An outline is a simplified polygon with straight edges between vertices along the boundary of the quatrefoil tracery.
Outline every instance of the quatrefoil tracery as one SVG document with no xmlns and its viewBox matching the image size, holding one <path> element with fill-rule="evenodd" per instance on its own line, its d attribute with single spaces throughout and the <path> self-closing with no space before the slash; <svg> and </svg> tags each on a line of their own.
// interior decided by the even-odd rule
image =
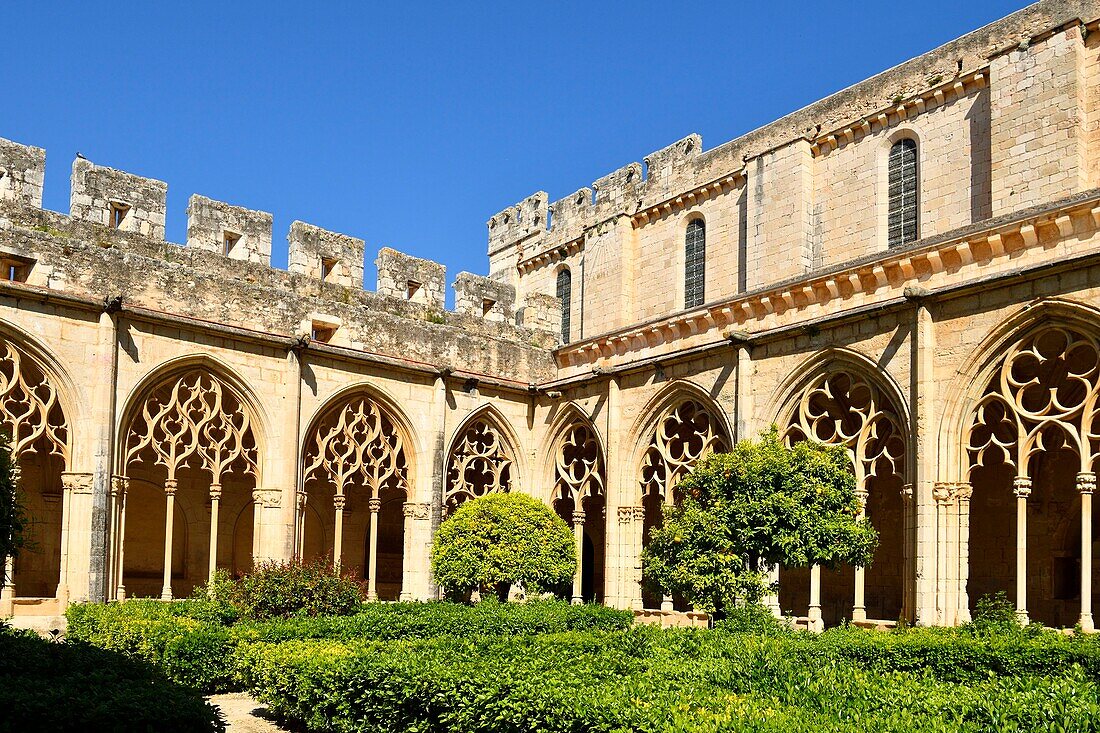
<svg viewBox="0 0 1100 733">
<path fill-rule="evenodd" d="M 224 476 L 230 474 L 257 476 L 257 448 L 248 411 L 239 399 L 215 376 L 205 371 L 196 369 L 184 373 L 173 382 L 167 382 L 154 389 L 143 401 L 139 417 L 135 417 L 126 435 L 125 465 L 146 463 L 165 467 L 168 480 L 175 480 L 179 469 L 189 467 L 203 470 L 211 475 L 212 482 L 221 483 Z"/>
<path fill-rule="evenodd" d="M 695 399 L 688 399 L 668 409 L 659 420 L 642 461 L 641 480 L 643 494 L 655 494 L 669 499 L 678 484 L 694 467 L 697 462 L 709 453 L 724 452 L 728 449 L 728 442 L 719 420 Z"/>
<path fill-rule="evenodd" d="M 1031 459 L 1039 454 L 1066 447 L 1074 449 L 1081 458 L 1081 472 L 1091 471 L 1100 455 L 1100 423 L 1097 416 L 1100 387 L 1100 342 L 1066 326 L 1047 326 L 1027 335 L 1011 347 L 994 374 L 972 414 L 966 442 L 971 468 L 1002 462 L 1015 468 L 1020 476 L 1028 477 Z"/>
<path fill-rule="evenodd" d="M 878 476 L 896 476 L 904 479 L 905 434 L 897 411 L 879 388 L 861 377 L 846 371 L 833 371 L 817 377 L 801 393 L 784 435 L 788 446 L 803 440 L 812 440 L 826 444 L 843 445 L 847 450 L 856 478 L 858 491 L 866 492 L 869 479 Z"/>
<path fill-rule="evenodd" d="M 320 421 L 306 454 L 305 480 L 321 482 L 332 486 L 336 495 L 343 496 L 349 486 L 360 485 L 367 489 L 370 498 L 378 498 L 383 490 L 391 488 L 407 492 L 408 466 L 402 437 L 392 421 L 374 401 L 364 397 L 356 397 L 333 409 Z"/>
<path fill-rule="evenodd" d="M 582 423 L 577 423 L 564 432 L 555 454 L 555 498 L 571 498 L 575 507 L 580 510 L 584 498 L 603 494 L 604 488 L 604 472 L 601 449 L 594 433 L 588 426 Z"/>
<path fill-rule="evenodd" d="M 498 429 L 489 420 L 477 419 L 467 426 L 455 444 L 448 461 L 447 485 L 443 503 L 451 511 L 464 501 L 494 493 L 503 493 L 511 490 L 513 459 Z"/>
<path fill-rule="evenodd" d="M 30 358 L 10 342 L 0 340 L 0 418 L 4 431 L 10 436 L 12 456 L 17 458 L 23 455 L 40 454 L 57 457 L 68 463 L 68 427 L 54 387 L 49 381 L 44 371 Z"/>
</svg>

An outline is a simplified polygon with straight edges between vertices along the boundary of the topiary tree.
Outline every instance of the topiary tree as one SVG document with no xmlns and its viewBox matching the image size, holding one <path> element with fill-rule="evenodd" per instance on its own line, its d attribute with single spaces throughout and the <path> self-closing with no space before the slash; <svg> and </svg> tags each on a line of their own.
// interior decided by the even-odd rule
<svg viewBox="0 0 1100 733">
<path fill-rule="evenodd" d="M 677 506 L 665 506 L 662 526 L 651 530 L 650 540 L 642 555 L 645 581 L 657 591 L 681 594 L 696 607 L 718 615 L 738 602 L 758 603 L 769 590 L 767 570 L 772 565 L 834 567 L 839 564 L 863 566 L 870 562 L 879 538 L 867 520 L 860 519 L 851 462 L 843 447 L 803 441 L 788 449 L 774 426 L 757 441 L 741 441 L 731 453 L 707 455 L 679 485 L 683 501 Z"/>
<path fill-rule="evenodd" d="M 498 493 L 471 500 L 459 507 L 454 514 L 443 522 L 436 534 L 431 553 L 431 566 L 434 579 L 453 598 L 464 597 L 475 589 L 496 591 L 501 600 L 506 600 L 512 584 L 521 584 L 530 592 L 560 591 L 571 583 L 577 564 L 573 533 L 564 521 L 541 501 L 519 493 Z"/>
</svg>

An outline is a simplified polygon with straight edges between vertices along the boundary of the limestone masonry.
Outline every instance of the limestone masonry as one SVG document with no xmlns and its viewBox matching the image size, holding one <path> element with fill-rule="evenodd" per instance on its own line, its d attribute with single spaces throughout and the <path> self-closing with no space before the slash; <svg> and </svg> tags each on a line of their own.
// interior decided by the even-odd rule
<svg viewBox="0 0 1100 733">
<path fill-rule="evenodd" d="M 0 616 L 54 617 L 71 601 L 185 596 L 217 569 L 242 570 L 261 559 L 325 556 L 362 576 L 373 599 L 436 598 L 427 563 L 433 530 L 460 502 L 495 491 L 523 491 L 546 501 L 574 526 L 581 558 L 572 597 L 663 614 L 685 609 L 680 599 L 652 597 L 640 587 L 639 551 L 679 481 L 701 457 L 776 424 L 789 441 L 812 439 L 846 445 L 866 515 L 882 537 L 873 565 L 865 569 L 775 569 L 781 589 L 770 605 L 813 629 L 840 622 L 958 624 L 983 594 L 1007 590 L 1024 619 L 1093 630 L 1092 606 L 1100 590 L 1093 560 L 1100 535 L 1092 517 L 1100 432 L 1100 1 L 1043 1 L 716 148 L 692 134 L 555 201 L 538 191 L 488 218 L 489 277 L 462 272 L 453 277 L 455 309 L 445 310 L 445 267 L 383 247 L 374 292 L 363 290 L 364 241 L 295 220 L 287 236 L 288 271 L 271 268 L 272 215 L 193 195 L 188 203 L 186 244 L 165 242 L 167 183 L 76 159 L 72 165 L 70 214 L 42 210 L 46 151 L 0 139 L 0 416 L 20 462 L 32 546 L 5 567 Z"/>
</svg>

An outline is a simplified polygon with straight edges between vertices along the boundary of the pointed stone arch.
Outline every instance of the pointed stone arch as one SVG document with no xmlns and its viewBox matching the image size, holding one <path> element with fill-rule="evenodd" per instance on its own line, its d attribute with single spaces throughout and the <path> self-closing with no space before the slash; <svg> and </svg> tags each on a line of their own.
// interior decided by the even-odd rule
<svg viewBox="0 0 1100 733">
<path fill-rule="evenodd" d="M 942 421 L 952 432 L 943 452 L 952 460 L 946 467 L 954 481 L 937 483 L 937 501 L 965 508 L 966 521 L 957 539 L 961 580 L 960 605 L 973 603 L 981 595 L 1004 589 L 1008 568 L 991 565 L 991 547 L 1015 546 L 1015 590 L 1017 614 L 1024 622 L 1033 617 L 1049 625 L 1068 626 L 1075 622 L 1088 631 L 1096 628 L 1091 609 L 1097 601 L 1092 574 L 1096 529 L 1092 514 L 1092 500 L 1100 457 L 1100 311 L 1090 305 L 1062 299 L 1049 299 L 1030 304 L 994 328 L 960 371 L 951 388 Z M 1054 540 L 1063 535 L 1066 516 L 1072 514 L 1079 532 L 1079 550 L 1074 557 Z M 1050 570 L 1032 572 L 1028 566 L 1037 560 Z"/>
<path fill-rule="evenodd" d="M 521 457 L 518 447 L 520 443 L 506 418 L 490 403 L 471 412 L 454 431 L 447 454 L 443 504 L 444 515 L 448 514 L 465 501 L 492 493 L 511 492 L 521 481 L 522 468 L 519 464 Z"/>
<path fill-rule="evenodd" d="M 855 477 L 861 517 L 869 517 L 881 538 L 870 568 L 842 568 L 829 573 L 824 600 L 822 596 L 822 568 L 782 569 L 779 605 L 782 611 L 806 605 L 808 625 L 815 628 L 847 618 L 860 624 L 870 617 L 887 621 L 912 614 L 913 598 L 911 590 L 915 577 L 915 537 L 910 529 L 915 512 L 909 476 L 913 460 L 908 460 L 911 444 L 907 404 L 897 384 L 872 360 L 852 349 L 827 349 L 806 359 L 785 378 L 773 396 L 771 412 L 784 440 L 790 445 L 806 439 L 845 448 Z"/>
<path fill-rule="evenodd" d="M 311 493 L 315 499 L 312 508 L 331 517 L 333 543 L 331 548 L 333 561 L 354 571 L 358 566 L 345 560 L 345 548 L 349 548 L 353 559 L 365 558 L 363 577 L 368 587 L 368 599 L 398 600 L 402 593 L 402 567 L 404 560 L 404 506 L 414 492 L 417 455 L 411 424 L 404 413 L 390 397 L 373 385 L 361 383 L 347 386 L 328 399 L 316 412 L 304 435 L 302 449 L 302 489 L 299 493 L 295 545 L 300 555 L 306 543 L 306 509 Z M 383 575 L 386 579 L 383 588 L 378 581 Z"/>
<path fill-rule="evenodd" d="M 606 458 L 601 437 L 587 415 L 574 404 L 568 402 L 556 418 L 549 432 L 549 447 L 548 463 L 553 482 L 549 501 L 561 517 L 573 526 L 578 563 L 573 584 L 573 602 L 580 603 L 589 600 L 602 600 L 604 581 L 604 547 L 606 539 Z"/>
<path fill-rule="evenodd" d="M 115 583 L 115 598 L 126 598 L 126 495 L 130 478 L 142 477 L 163 487 L 167 508 L 165 512 L 162 599 L 173 598 L 172 556 L 176 494 L 181 490 L 209 501 L 208 549 L 204 558 L 199 543 L 191 543 L 178 584 L 185 593 L 204 578 L 196 571 L 205 559 L 207 581 L 218 567 L 233 564 L 234 542 L 219 542 L 222 526 L 219 510 L 224 501 L 233 518 L 249 503 L 263 500 L 262 472 L 267 422 L 251 388 L 230 368 L 209 355 L 195 355 L 167 362 L 151 370 L 131 391 L 120 417 L 114 506 L 112 513 L 112 573 Z M 188 535 L 195 536 L 197 527 L 187 527 Z M 144 521 L 144 517 L 135 515 L 130 521 Z M 156 532 L 156 528 L 148 526 L 141 531 Z"/>
<path fill-rule="evenodd" d="M 69 525 L 73 492 L 91 493 L 91 474 L 73 473 L 74 431 L 82 407 L 67 371 L 45 346 L 19 328 L 5 321 L 0 321 L 0 429 L 8 438 L 12 457 L 20 471 L 20 481 L 28 521 L 25 532 L 29 542 L 18 558 L 0 558 L 0 615 L 13 615 L 16 596 L 67 598 Z"/>
</svg>

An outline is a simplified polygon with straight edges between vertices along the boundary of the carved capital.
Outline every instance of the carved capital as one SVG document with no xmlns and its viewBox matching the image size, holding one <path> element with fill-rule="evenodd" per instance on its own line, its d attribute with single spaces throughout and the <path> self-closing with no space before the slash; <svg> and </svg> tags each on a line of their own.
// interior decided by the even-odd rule
<svg viewBox="0 0 1100 733">
<path fill-rule="evenodd" d="M 276 489 L 254 489 L 252 492 L 253 501 L 259 506 L 266 508 L 275 508 L 281 506 L 281 492 Z"/>
<path fill-rule="evenodd" d="M 338 494 L 333 497 L 333 505 L 336 511 L 344 511 L 346 504 L 346 498 L 343 494 Z"/>
<path fill-rule="evenodd" d="M 645 510 L 643 506 L 636 506 L 632 507 L 634 519 L 634 521 L 639 522 L 644 522 L 645 516 Z"/>
<path fill-rule="evenodd" d="M 945 506 L 953 502 L 954 498 L 953 484 L 944 482 L 937 482 L 933 488 L 932 494 L 933 498 L 937 504 Z"/>
<path fill-rule="evenodd" d="M 915 494 L 915 486 L 911 483 L 907 483 L 902 486 L 901 495 L 904 503 L 908 504 L 914 500 Z"/>
<path fill-rule="evenodd" d="M 1077 474 L 1076 483 L 1078 491 L 1082 494 L 1090 494 L 1094 493 L 1096 486 L 1096 474 L 1092 472 L 1082 472 Z"/>
<path fill-rule="evenodd" d="M 120 496 L 125 495 L 129 487 L 129 481 L 128 477 L 115 475 L 111 477 L 110 494 L 113 496 Z"/>
<path fill-rule="evenodd" d="M 381 505 L 381 500 L 378 498 L 371 498 L 368 502 L 369 511 L 376 514 L 380 511 Z"/>
<path fill-rule="evenodd" d="M 296 497 L 297 505 L 300 510 L 304 509 L 306 505 L 308 500 L 308 496 L 307 492 L 301 491 L 296 492 Z"/>
<path fill-rule="evenodd" d="M 628 524 L 633 521 L 633 507 L 618 507 L 617 511 L 618 521 L 621 524 Z"/>
<path fill-rule="evenodd" d="M 585 511 L 574 511 L 572 514 L 572 521 L 574 525 L 582 525 L 585 523 L 586 515 Z"/>
<path fill-rule="evenodd" d="M 178 481 L 175 479 L 166 479 L 164 485 L 164 490 L 167 495 L 175 495 L 178 485 Z"/>
<path fill-rule="evenodd" d="M 406 502 L 403 506 L 403 513 L 405 517 L 417 520 L 426 520 L 430 519 L 431 513 L 431 505 L 427 503 L 420 503 Z"/>
<path fill-rule="evenodd" d="M 222 493 L 222 485 L 219 483 L 211 483 L 209 490 L 209 495 L 212 500 L 216 499 L 220 500 Z"/>
<path fill-rule="evenodd" d="M 72 493 L 85 494 L 91 494 L 93 491 L 93 473 L 62 472 L 61 476 L 63 489 Z"/>
<path fill-rule="evenodd" d="M 1016 477 L 1013 482 L 1013 491 L 1017 498 L 1028 498 L 1032 491 L 1032 482 L 1030 478 L 1026 477 Z"/>
<path fill-rule="evenodd" d="M 968 503 L 972 497 L 973 491 L 972 485 L 969 483 L 962 482 L 954 484 L 953 491 L 955 499 L 962 503 Z"/>
</svg>

